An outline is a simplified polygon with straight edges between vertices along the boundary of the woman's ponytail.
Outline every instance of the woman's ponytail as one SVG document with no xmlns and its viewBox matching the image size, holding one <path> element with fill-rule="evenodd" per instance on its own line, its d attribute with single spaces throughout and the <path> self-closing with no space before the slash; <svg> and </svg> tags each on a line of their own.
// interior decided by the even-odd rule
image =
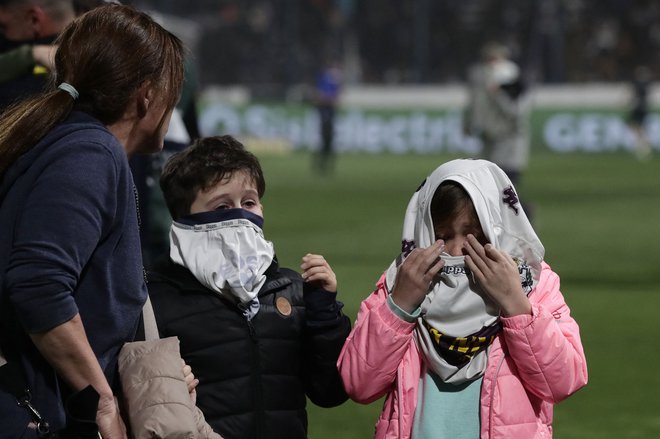
<svg viewBox="0 0 660 439">
<path fill-rule="evenodd" d="M 74 100 L 70 94 L 60 89 L 55 89 L 23 100 L 7 108 L 0 119 L 0 176 L 2 176 L 18 157 L 36 145 L 54 126 L 68 117 L 74 106 Z"/>
</svg>

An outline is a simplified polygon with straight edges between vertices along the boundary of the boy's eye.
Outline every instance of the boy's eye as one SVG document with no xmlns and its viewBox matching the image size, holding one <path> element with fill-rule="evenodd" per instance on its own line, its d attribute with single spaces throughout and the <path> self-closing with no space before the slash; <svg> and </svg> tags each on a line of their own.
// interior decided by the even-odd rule
<svg viewBox="0 0 660 439">
<path fill-rule="evenodd" d="M 225 204 L 220 204 L 222 205 L 218 205 L 215 210 L 221 210 L 228 209 L 229 207 L 229 205 Z"/>
<path fill-rule="evenodd" d="M 243 206 L 250 208 L 256 206 L 256 202 L 253 200 L 247 200 L 243 202 Z"/>
</svg>

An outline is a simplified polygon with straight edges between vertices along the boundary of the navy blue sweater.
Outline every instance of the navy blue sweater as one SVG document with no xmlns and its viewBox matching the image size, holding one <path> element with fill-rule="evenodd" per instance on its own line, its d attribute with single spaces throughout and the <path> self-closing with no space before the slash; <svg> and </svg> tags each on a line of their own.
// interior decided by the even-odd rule
<svg viewBox="0 0 660 439">
<path fill-rule="evenodd" d="M 134 188 L 125 152 L 117 140 L 99 121 L 84 113 L 74 112 L 66 121 L 58 125 L 37 145 L 18 159 L 6 173 L 0 184 L 0 277 L 2 287 L 0 345 L 5 354 L 12 354 L 20 360 L 32 389 L 34 405 L 57 430 L 65 425 L 61 401 L 64 390 L 53 371 L 39 354 L 26 334 L 50 330 L 80 314 L 90 343 L 111 385 L 116 375 L 117 354 L 124 342 L 133 340 L 146 294 L 143 276 Z M 17 437 L 26 424 L 27 412 L 17 406 L 8 394 L 0 391 L 0 424 L 8 437 Z M 10 434 L 6 428 L 11 426 L 16 429 Z"/>
</svg>

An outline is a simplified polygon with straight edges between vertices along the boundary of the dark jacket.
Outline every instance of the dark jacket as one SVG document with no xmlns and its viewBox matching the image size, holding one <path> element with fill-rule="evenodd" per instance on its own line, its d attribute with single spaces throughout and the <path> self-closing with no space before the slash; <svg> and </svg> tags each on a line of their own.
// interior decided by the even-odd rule
<svg viewBox="0 0 660 439">
<path fill-rule="evenodd" d="M 55 431 L 65 426 L 62 400 L 67 390 L 34 346 L 27 334 L 46 331 L 68 321 L 80 313 L 88 339 L 111 386 L 116 375 L 118 352 L 124 342 L 133 340 L 147 293 L 143 277 L 134 189 L 126 154 L 118 141 L 99 121 L 84 113 L 74 112 L 67 120 L 57 126 L 39 143 L 16 160 L 3 176 L 0 186 L 0 347 L 5 355 L 20 363 L 32 390 L 32 402 Z M 17 437 L 25 430 L 30 418 L 26 409 L 17 406 L 13 397 L 0 388 L 0 437 Z"/>
<path fill-rule="evenodd" d="M 307 437 L 306 395 L 314 403 L 323 407 L 337 406 L 347 399 L 336 366 L 338 356 L 351 328 L 350 320 L 341 312 L 342 304 L 336 301 L 336 295 L 323 290 L 309 288 L 298 273 L 278 266 L 276 260 L 267 271 L 267 280 L 258 295 L 261 305 L 258 314 L 249 322 L 236 306 L 199 283 L 189 270 L 168 260 L 159 263 L 149 275 L 149 288 L 161 337 L 176 336 L 180 338 L 181 354 L 199 380 L 197 403 L 211 426 L 226 439 L 303 439 Z"/>
</svg>

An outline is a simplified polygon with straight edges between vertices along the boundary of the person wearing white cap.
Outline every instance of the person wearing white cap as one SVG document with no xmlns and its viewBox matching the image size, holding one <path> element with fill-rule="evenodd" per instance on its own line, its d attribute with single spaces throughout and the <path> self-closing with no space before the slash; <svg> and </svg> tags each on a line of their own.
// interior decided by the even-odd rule
<svg viewBox="0 0 660 439">
<path fill-rule="evenodd" d="M 525 85 L 519 67 L 511 60 L 508 48 L 498 43 L 492 42 L 485 45 L 481 51 L 481 60 L 469 73 L 468 101 L 463 119 L 465 133 L 480 139 L 482 146 L 481 157 L 495 163 L 505 171 L 514 184 L 519 185 L 521 175 L 528 166 L 530 150 L 528 112 L 529 108 Z"/>
</svg>

